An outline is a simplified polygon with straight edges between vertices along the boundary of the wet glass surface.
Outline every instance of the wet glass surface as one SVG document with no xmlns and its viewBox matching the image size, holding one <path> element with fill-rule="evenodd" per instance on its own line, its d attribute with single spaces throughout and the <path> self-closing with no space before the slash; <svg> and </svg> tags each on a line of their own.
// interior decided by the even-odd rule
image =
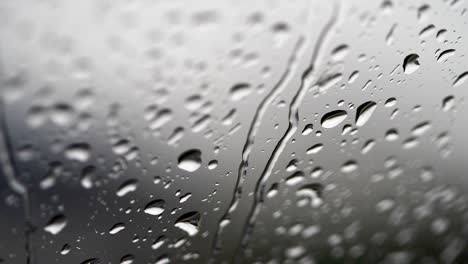
<svg viewBox="0 0 468 264">
<path fill-rule="evenodd" d="M 468 263 L 468 139 L 468 109 L 465 98 L 468 93 L 468 4 L 463 0 L 397 1 L 393 0 L 321 1 L 255 1 L 79 0 L 5 0 L 0 2 L 0 203 L 0 263 L 368 263 Z"/>
</svg>

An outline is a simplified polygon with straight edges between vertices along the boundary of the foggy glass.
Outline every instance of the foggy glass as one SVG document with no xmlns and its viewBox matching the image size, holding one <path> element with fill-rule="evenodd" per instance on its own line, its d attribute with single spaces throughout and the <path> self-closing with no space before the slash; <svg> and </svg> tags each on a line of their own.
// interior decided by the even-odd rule
<svg viewBox="0 0 468 264">
<path fill-rule="evenodd" d="M 466 0 L 399 1 L 395 0 L 318 1 L 300 0 L 217 1 L 161 0 L 4 0 L 0 2 L 0 237 L 0 263 L 135 263 L 468 263 L 468 103 L 468 17 Z"/>
</svg>

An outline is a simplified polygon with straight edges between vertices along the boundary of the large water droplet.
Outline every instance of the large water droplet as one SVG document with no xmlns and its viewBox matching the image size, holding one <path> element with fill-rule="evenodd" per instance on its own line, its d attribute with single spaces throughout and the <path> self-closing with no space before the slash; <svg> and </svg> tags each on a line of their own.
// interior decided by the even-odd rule
<svg viewBox="0 0 468 264">
<path fill-rule="evenodd" d="M 347 112 L 343 110 L 335 110 L 324 115 L 321 120 L 321 123 L 324 128 L 331 128 L 335 127 L 345 120 L 347 116 Z"/>
<path fill-rule="evenodd" d="M 251 91 L 251 87 L 249 84 L 245 83 L 240 83 L 233 86 L 230 91 L 231 100 L 236 101 L 242 100 L 243 99 L 248 95 L 249 95 Z"/>
<path fill-rule="evenodd" d="M 118 223 L 111 227 L 111 229 L 109 231 L 110 234 L 116 234 L 125 229 L 125 225 L 122 223 Z"/>
<path fill-rule="evenodd" d="M 356 125 L 359 127 L 363 126 L 370 118 L 375 110 L 376 108 L 376 103 L 372 101 L 369 101 L 362 104 L 357 108 L 356 119 Z"/>
<path fill-rule="evenodd" d="M 136 190 L 138 185 L 138 181 L 135 179 L 130 179 L 121 184 L 116 193 L 117 195 L 117 196 L 121 197 L 127 194 Z"/>
<path fill-rule="evenodd" d="M 466 81 L 468 80 L 468 71 L 466 72 L 465 72 L 459 75 L 455 80 L 453 84 L 454 87 L 460 86 L 462 84 Z"/>
<path fill-rule="evenodd" d="M 180 217 L 176 220 L 175 227 L 176 227 L 182 230 L 188 234 L 189 236 L 193 236 L 197 234 L 199 230 L 200 213 L 195 211 L 193 211 L 185 214 Z"/>
<path fill-rule="evenodd" d="M 144 212 L 148 214 L 157 216 L 163 213 L 165 209 L 164 210 L 165 205 L 165 201 L 160 199 L 152 201 L 145 206 Z"/>
<path fill-rule="evenodd" d="M 63 215 L 57 215 L 52 218 L 44 228 L 45 231 L 54 235 L 56 235 L 62 231 L 66 226 L 67 224 L 67 220 L 65 216 Z"/>
<path fill-rule="evenodd" d="M 201 159 L 201 151 L 197 149 L 191 149 L 181 154 L 178 159 L 178 167 L 183 170 L 191 172 L 196 171 L 201 165 L 202 160 Z"/>
<path fill-rule="evenodd" d="M 90 158 L 90 148 L 89 144 L 85 143 L 75 143 L 77 144 L 73 144 L 69 145 L 65 151 L 65 157 L 69 159 L 74 161 L 85 162 Z"/>
<path fill-rule="evenodd" d="M 419 60 L 418 62 L 419 56 L 416 54 L 409 54 L 411 55 L 406 56 L 403 63 L 403 69 L 405 74 L 411 74 L 415 72 L 420 66 Z"/>
</svg>

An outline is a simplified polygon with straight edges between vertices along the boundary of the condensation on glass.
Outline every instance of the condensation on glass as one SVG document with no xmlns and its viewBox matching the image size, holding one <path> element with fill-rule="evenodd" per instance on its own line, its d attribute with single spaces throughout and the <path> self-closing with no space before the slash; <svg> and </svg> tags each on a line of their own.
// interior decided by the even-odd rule
<svg viewBox="0 0 468 264">
<path fill-rule="evenodd" d="M 468 142 L 466 135 L 468 128 L 468 17 L 466 0 L 273 1 L 105 0 L 3 0 L 0 4 L 0 222 L 0 263 L 9 263 L 301 263 L 465 263 L 468 258 Z"/>
</svg>

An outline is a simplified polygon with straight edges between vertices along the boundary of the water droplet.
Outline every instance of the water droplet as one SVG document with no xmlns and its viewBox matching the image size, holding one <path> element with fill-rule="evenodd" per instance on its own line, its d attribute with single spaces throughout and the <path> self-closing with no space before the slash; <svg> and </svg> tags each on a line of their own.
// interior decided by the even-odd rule
<svg viewBox="0 0 468 264">
<path fill-rule="evenodd" d="M 453 84 L 454 87 L 460 86 L 461 85 L 466 81 L 468 80 L 468 71 L 467 71 L 463 73 L 458 76 L 455 80 Z"/>
<path fill-rule="evenodd" d="M 127 180 L 121 184 L 116 193 L 117 196 L 122 197 L 126 195 L 131 192 L 133 192 L 137 189 L 138 183 L 139 182 L 135 179 L 130 179 L 128 180 Z"/>
<path fill-rule="evenodd" d="M 166 237 L 164 236 L 159 236 L 156 240 L 152 245 L 151 248 L 155 250 L 161 247 L 165 242 L 166 241 Z"/>
<path fill-rule="evenodd" d="M 445 40 L 445 37 L 447 33 L 447 30 L 446 29 L 442 29 L 438 31 L 436 35 L 436 37 L 437 41 L 442 42 Z"/>
<path fill-rule="evenodd" d="M 66 127 L 70 125 L 73 121 L 74 111 L 70 105 L 62 103 L 53 106 L 50 113 L 50 117 L 52 122 L 59 126 Z"/>
<path fill-rule="evenodd" d="M 127 255 L 123 256 L 120 260 L 120 264 L 130 264 L 134 263 L 135 258 L 134 256 L 129 254 L 130 255 Z"/>
<path fill-rule="evenodd" d="M 431 24 L 432 25 L 429 25 L 422 29 L 419 34 L 419 37 L 423 39 L 428 37 L 430 35 L 435 31 L 435 26 Z"/>
<path fill-rule="evenodd" d="M 187 193 L 187 194 L 181 196 L 179 200 L 179 203 L 183 203 L 187 201 L 192 195 L 191 193 Z"/>
<path fill-rule="evenodd" d="M 175 227 L 176 227 L 187 233 L 190 236 L 194 236 L 199 232 L 200 213 L 196 212 L 197 211 L 193 211 L 185 214 L 178 218 L 175 223 Z"/>
<path fill-rule="evenodd" d="M 340 45 L 333 50 L 331 56 L 332 60 L 336 62 L 337 61 L 341 61 L 345 58 L 349 51 L 349 46 L 345 44 L 341 44 L 343 45 Z"/>
<path fill-rule="evenodd" d="M 164 212 L 165 202 L 164 200 L 163 200 L 160 199 L 149 202 L 145 207 L 144 212 L 148 214 L 158 216 Z"/>
<path fill-rule="evenodd" d="M 437 59 L 438 62 L 444 61 L 448 58 L 454 55 L 455 54 L 455 50 L 453 49 L 448 49 L 443 51 L 439 54 L 439 55 Z"/>
<path fill-rule="evenodd" d="M 67 255 L 71 250 L 71 246 L 68 244 L 64 244 L 60 252 L 62 256 L 63 255 Z"/>
<path fill-rule="evenodd" d="M 388 130 L 385 136 L 385 139 L 388 141 L 394 141 L 398 139 L 399 137 L 398 131 L 395 129 L 392 129 Z"/>
<path fill-rule="evenodd" d="M 88 161 L 90 157 L 91 153 L 90 152 L 90 148 L 89 144 L 85 143 L 77 143 L 69 145 L 65 151 L 65 157 L 73 161 L 84 162 Z"/>
<path fill-rule="evenodd" d="M 245 83 L 238 83 L 233 86 L 230 91 L 231 100 L 235 101 L 239 101 L 243 99 L 251 93 L 251 87 L 249 84 Z"/>
<path fill-rule="evenodd" d="M 345 120 L 347 116 L 347 112 L 343 110 L 335 110 L 324 115 L 321 120 L 321 123 L 324 128 L 331 128 L 335 127 Z"/>
<path fill-rule="evenodd" d="M 445 97 L 442 102 L 442 110 L 444 111 L 448 111 L 452 110 L 455 104 L 455 97 L 451 95 L 446 97 Z"/>
<path fill-rule="evenodd" d="M 193 172 L 197 170 L 201 165 L 202 160 L 201 159 L 201 151 L 197 149 L 191 149 L 181 154 L 178 159 L 178 167 L 183 170 L 190 172 Z"/>
<path fill-rule="evenodd" d="M 411 131 L 414 136 L 420 136 L 427 132 L 430 128 L 431 126 L 429 122 L 427 121 L 423 121 L 425 122 L 420 123 L 414 127 L 413 127 L 412 131 Z"/>
<path fill-rule="evenodd" d="M 341 168 L 341 172 L 346 173 L 350 173 L 358 169 L 358 165 L 355 160 L 350 160 L 343 164 Z"/>
<path fill-rule="evenodd" d="M 403 69 L 405 74 L 411 74 L 415 72 L 420 66 L 419 60 L 418 62 L 419 56 L 416 54 L 409 54 L 411 55 L 406 56 L 403 63 Z"/>
<path fill-rule="evenodd" d="M 125 225 L 122 223 L 118 223 L 111 227 L 110 231 L 109 229 L 109 234 L 116 234 L 125 229 Z"/>
<path fill-rule="evenodd" d="M 93 184 L 93 180 L 95 171 L 96 168 L 93 166 L 87 166 L 82 170 L 81 179 L 81 184 L 85 189 L 89 189 L 92 188 Z"/>
<path fill-rule="evenodd" d="M 44 228 L 45 231 L 54 235 L 56 235 L 62 231 L 66 226 L 67 224 L 67 220 L 65 216 L 63 215 L 57 215 L 52 218 Z"/>
<path fill-rule="evenodd" d="M 362 155 L 363 154 L 366 154 L 374 147 L 376 143 L 375 144 L 375 140 L 371 140 L 373 139 L 366 141 L 363 146 L 361 150 Z"/>
<path fill-rule="evenodd" d="M 350 84 L 355 82 L 359 75 L 359 71 L 354 71 L 354 73 L 353 71 L 349 77 L 348 82 L 349 84 L 350 82 Z"/>
<path fill-rule="evenodd" d="M 267 193 L 266 197 L 270 199 L 274 197 L 278 194 L 278 184 L 276 183 L 274 183 L 271 187 Z"/>
<path fill-rule="evenodd" d="M 313 132 L 313 125 L 311 124 L 307 124 L 304 128 L 302 132 L 302 136 L 303 134 L 304 136 L 309 134 Z"/>
<path fill-rule="evenodd" d="M 208 164 L 208 169 L 211 170 L 215 169 L 218 165 L 218 161 L 216 160 L 211 160 Z"/>
<path fill-rule="evenodd" d="M 160 109 L 156 114 L 149 118 L 150 120 L 149 128 L 153 130 L 158 130 L 172 120 L 172 111 L 169 109 Z"/>
<path fill-rule="evenodd" d="M 369 101 L 362 104 L 357 108 L 356 117 L 356 126 L 360 127 L 362 126 L 369 120 L 376 108 L 376 103 L 372 101 Z"/>
<path fill-rule="evenodd" d="M 385 107 L 391 107 L 395 106 L 397 102 L 396 98 L 392 97 L 388 99 L 387 100 L 385 103 Z"/>
<path fill-rule="evenodd" d="M 323 203 L 322 198 L 323 190 L 324 188 L 322 184 L 318 183 L 313 183 L 302 186 L 300 189 L 299 188 L 296 192 L 296 196 L 304 196 L 310 199 L 310 205 L 315 208 L 319 206 Z"/>
<path fill-rule="evenodd" d="M 296 172 L 287 178 L 286 179 L 286 185 L 291 186 L 295 185 L 304 180 L 305 176 L 303 172 L 302 171 L 298 171 Z"/>
<path fill-rule="evenodd" d="M 323 144 L 319 143 L 314 145 L 313 146 L 308 149 L 307 148 L 306 154 L 315 154 L 319 152 L 323 149 Z"/>
</svg>

